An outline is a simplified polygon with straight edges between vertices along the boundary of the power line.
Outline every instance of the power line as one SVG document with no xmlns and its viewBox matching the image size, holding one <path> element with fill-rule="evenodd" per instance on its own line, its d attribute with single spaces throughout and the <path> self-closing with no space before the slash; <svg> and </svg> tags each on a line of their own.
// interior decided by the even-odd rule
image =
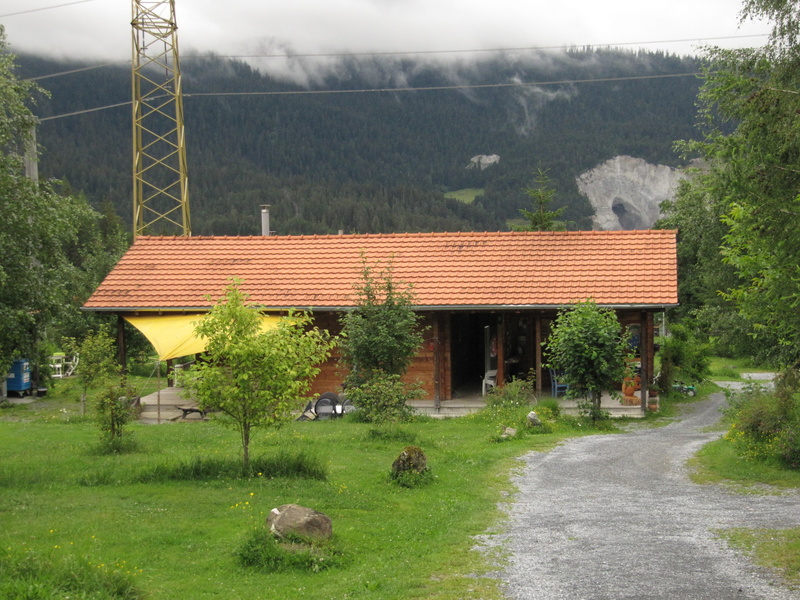
<svg viewBox="0 0 800 600">
<path fill-rule="evenodd" d="M 71 2 L 61 4 L 26 10 L 0 15 L 0 19 L 1 18 L 44 11 L 74 5 L 96 1 L 94 0 L 76 0 Z"/>
<path fill-rule="evenodd" d="M 699 72 L 689 73 L 615 77 L 592 79 L 579 79 L 536 82 L 521 82 L 486 84 L 410 87 L 382 88 L 369 88 L 349 90 L 342 89 L 336 90 L 304 90 L 282 91 L 240 92 L 210 92 L 184 93 L 183 98 L 202 97 L 243 96 L 267 96 L 312 95 L 355 94 L 374 93 L 387 93 L 421 91 L 438 91 L 480 89 L 545 86 L 575 84 L 613 82 L 662 79 L 693 76 L 700 76 Z M 41 118 L 41 122 L 96 112 L 108 109 L 132 105 L 131 101 Z"/>
<path fill-rule="evenodd" d="M 81 72 L 117 65 L 124 64 L 121 62 L 115 62 L 113 63 L 107 63 L 68 70 L 51 74 L 28 78 L 27 81 L 36 81 Z"/>
</svg>

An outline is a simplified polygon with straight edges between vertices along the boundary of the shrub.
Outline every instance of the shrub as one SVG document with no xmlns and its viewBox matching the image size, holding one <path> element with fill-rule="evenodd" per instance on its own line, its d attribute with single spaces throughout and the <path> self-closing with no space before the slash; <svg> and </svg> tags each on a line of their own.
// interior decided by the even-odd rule
<svg viewBox="0 0 800 600">
<path fill-rule="evenodd" d="M 800 430 L 798 429 L 800 423 L 796 423 L 794 427 L 788 427 L 781 432 L 777 437 L 775 444 L 776 453 L 783 464 L 790 469 L 796 470 L 800 470 Z"/>
<path fill-rule="evenodd" d="M 359 409 L 353 413 L 358 420 L 371 423 L 409 421 L 414 413 L 406 402 L 424 397 L 424 393 L 418 383 L 408 386 L 400 380 L 400 375 L 375 372 L 371 378 L 358 386 L 347 389 L 347 398 Z"/>
<path fill-rule="evenodd" d="M 740 393 L 729 395 L 729 409 L 726 414 L 733 420 L 725 439 L 734 444 L 739 455 L 751 460 L 767 461 L 777 459 L 786 467 L 792 469 L 800 469 L 800 403 L 791 391 L 791 377 L 779 379 L 775 392 L 771 392 L 758 385 L 748 385 Z"/>
<path fill-rule="evenodd" d="M 343 560 L 341 553 L 335 550 L 330 542 L 324 541 L 307 539 L 296 536 L 288 536 L 284 539 L 279 540 L 268 530 L 259 528 L 254 530 L 249 534 L 235 554 L 240 565 L 244 567 L 253 568 L 270 573 L 292 571 L 305 571 L 318 572 L 342 564 Z"/>
<path fill-rule="evenodd" d="M 97 397 L 97 419 L 101 434 L 101 450 L 110 453 L 121 453 L 127 450 L 131 450 L 132 446 L 127 439 L 123 439 L 123 428 L 133 415 L 134 409 L 132 402 L 135 395 L 135 390 L 123 381 L 117 384 L 108 384 L 104 390 Z"/>
<path fill-rule="evenodd" d="M 426 469 L 419 472 L 413 471 L 391 472 L 390 475 L 390 480 L 401 487 L 408 488 L 414 488 L 421 487 L 430 483 L 433 481 L 434 477 L 430 469 Z"/>
<path fill-rule="evenodd" d="M 659 339 L 660 348 L 661 372 L 657 384 L 660 392 L 670 392 L 673 379 L 680 378 L 693 382 L 702 381 L 708 377 L 710 360 L 707 346 L 701 343 L 688 328 L 681 325 L 675 324 L 671 328 L 669 337 Z"/>
<path fill-rule="evenodd" d="M 486 408 L 493 409 L 497 409 L 516 408 L 530 405 L 535 398 L 533 394 L 534 386 L 534 381 L 532 378 L 524 379 L 515 379 L 501 387 L 493 387 L 487 396 L 486 401 Z"/>
</svg>

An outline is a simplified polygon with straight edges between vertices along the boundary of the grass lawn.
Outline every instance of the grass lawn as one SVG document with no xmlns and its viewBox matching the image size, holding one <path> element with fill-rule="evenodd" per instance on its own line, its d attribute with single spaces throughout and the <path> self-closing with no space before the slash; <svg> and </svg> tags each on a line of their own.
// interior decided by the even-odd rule
<svg viewBox="0 0 800 600">
<path fill-rule="evenodd" d="M 158 599 L 269 598 L 500 599 L 496 580 L 484 576 L 490 567 L 485 555 L 475 550 L 475 536 L 503 526 L 497 506 L 510 489 L 509 476 L 516 456 L 531 450 L 548 449 L 571 433 L 531 435 L 499 444 L 497 424 L 480 418 L 433 420 L 383 428 L 345 421 L 293 422 L 280 429 L 260 432 L 251 446 L 251 456 L 298 452 L 317 458 L 329 473 L 325 480 L 292 477 L 218 478 L 176 481 L 152 475 L 202 458 L 239 460 L 238 434 L 211 421 L 157 425 L 129 424 L 126 429 L 137 449 L 117 456 L 97 453 L 98 430 L 91 420 L 80 417 L 74 389 L 63 382 L 39 403 L 0 409 L 0 490 L 0 579 L 3 553 L 46 564 L 82 562 L 90 570 L 127 576 L 145 596 Z M 234 555 L 254 528 L 260 528 L 272 507 L 293 502 L 325 512 L 333 519 L 336 566 L 319 571 L 269 573 L 239 566 Z M 407 444 L 417 444 L 426 452 L 434 480 L 419 488 L 401 488 L 388 478 L 392 462 Z"/>
<path fill-rule="evenodd" d="M 774 370 L 760 366 L 756 366 L 747 358 L 740 359 L 717 357 L 711 357 L 710 366 L 711 373 L 709 378 L 713 381 L 739 381 L 743 380 L 742 373 L 747 373 L 768 372 Z"/>
</svg>

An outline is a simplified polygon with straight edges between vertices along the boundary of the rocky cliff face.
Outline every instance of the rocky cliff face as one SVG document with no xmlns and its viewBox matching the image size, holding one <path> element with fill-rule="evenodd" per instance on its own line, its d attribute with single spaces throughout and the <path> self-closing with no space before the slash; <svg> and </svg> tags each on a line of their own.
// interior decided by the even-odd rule
<svg viewBox="0 0 800 600">
<path fill-rule="evenodd" d="M 642 159 L 625 156 L 618 156 L 577 177 L 578 190 L 587 197 L 595 210 L 594 228 L 604 230 L 649 229 L 660 216 L 659 206 L 662 201 L 672 198 L 680 180 L 687 176 L 682 171 L 667 166 L 650 164 Z"/>
</svg>

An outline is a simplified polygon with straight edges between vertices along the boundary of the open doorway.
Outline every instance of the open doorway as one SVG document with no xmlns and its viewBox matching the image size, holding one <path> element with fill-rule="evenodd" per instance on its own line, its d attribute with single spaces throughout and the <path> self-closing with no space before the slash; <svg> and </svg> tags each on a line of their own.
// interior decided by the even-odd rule
<svg viewBox="0 0 800 600">
<path fill-rule="evenodd" d="M 497 369 L 496 334 L 497 317 L 490 314 L 472 313 L 456 313 L 451 315 L 451 347 L 452 397 L 455 398 L 480 395 L 482 381 L 486 370 Z"/>
</svg>

